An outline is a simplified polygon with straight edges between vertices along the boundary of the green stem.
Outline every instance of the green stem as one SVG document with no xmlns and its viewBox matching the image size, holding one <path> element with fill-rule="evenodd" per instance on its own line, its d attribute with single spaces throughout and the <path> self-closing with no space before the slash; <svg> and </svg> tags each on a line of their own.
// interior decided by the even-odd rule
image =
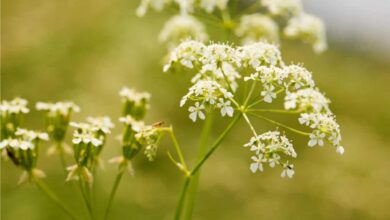
<svg viewBox="0 0 390 220">
<path fill-rule="evenodd" d="M 279 109 L 250 109 L 246 111 L 249 112 L 265 112 L 278 113 L 293 114 L 297 114 L 301 112 L 300 110 L 293 111 L 289 110 Z"/>
<path fill-rule="evenodd" d="M 184 215 L 184 219 L 191 219 L 197 195 L 200 176 L 201 170 L 199 170 L 199 172 L 195 174 L 192 178 L 192 180 L 189 187 L 188 195 L 185 206 L 186 206 Z M 206 120 L 203 127 L 200 139 L 199 145 L 198 160 L 200 160 L 205 153 L 207 148 L 207 143 L 211 132 L 212 126 L 214 119 L 214 114 L 210 114 L 208 118 Z"/>
<path fill-rule="evenodd" d="M 310 134 L 310 133 L 302 131 L 299 130 L 283 124 L 276 121 L 275 121 L 263 116 L 249 112 L 249 114 L 250 114 L 258 118 L 265 120 L 269 122 L 285 128 L 298 134 L 304 135 L 305 136 L 309 136 Z"/>
<path fill-rule="evenodd" d="M 74 215 L 70 209 L 66 207 L 52 190 L 45 184 L 39 180 L 35 180 L 34 182 L 38 188 L 39 189 L 44 193 L 60 208 L 72 219 L 73 219 L 77 220 L 78 218 Z"/>
<path fill-rule="evenodd" d="M 186 198 L 187 193 L 191 179 L 191 177 L 187 176 L 185 177 L 185 181 L 180 195 L 178 204 L 175 215 L 174 219 L 176 220 L 180 220 L 181 214 L 182 216 L 184 202 Z"/>
<path fill-rule="evenodd" d="M 193 169 L 191 171 L 191 175 L 195 175 L 206 161 L 213 153 L 219 146 L 222 141 L 225 137 L 238 121 L 238 120 L 242 115 L 242 113 L 238 113 L 233 119 L 230 123 L 218 138 L 214 143 L 212 146 L 206 153 L 197 163 Z"/>
<path fill-rule="evenodd" d="M 66 176 L 67 174 L 67 165 L 66 163 L 64 151 L 62 146 L 62 142 L 56 142 L 56 147 L 59 152 L 59 153 L 61 164 L 65 173 Z"/>
<path fill-rule="evenodd" d="M 125 170 L 125 167 L 121 168 L 117 175 L 113 186 L 111 191 L 107 206 L 106 208 L 105 215 L 104 219 L 107 220 L 108 218 L 109 213 L 112 203 L 112 202 L 114 198 L 118 187 L 122 177 Z"/>
<path fill-rule="evenodd" d="M 79 180 L 78 180 L 81 193 L 85 204 L 87 208 L 88 212 L 89 215 L 92 220 L 94 219 L 93 217 L 93 213 L 91 204 L 88 198 L 88 196 L 85 190 L 84 184 L 83 183 L 81 178 L 81 176 Z"/>
</svg>

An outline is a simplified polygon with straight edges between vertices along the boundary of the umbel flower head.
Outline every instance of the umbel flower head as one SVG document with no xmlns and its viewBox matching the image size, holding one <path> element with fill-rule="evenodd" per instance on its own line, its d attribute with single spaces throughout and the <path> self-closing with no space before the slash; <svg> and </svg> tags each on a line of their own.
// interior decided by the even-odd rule
<svg viewBox="0 0 390 220">
<path fill-rule="evenodd" d="M 70 125 L 75 128 L 72 141 L 73 145 L 74 157 L 76 164 L 68 168 L 69 173 L 67 179 L 68 180 L 77 180 L 81 177 L 88 182 L 92 182 L 93 177 L 90 171 L 95 168 L 95 166 L 101 163 L 99 156 L 105 144 L 107 135 L 111 132 L 111 130 L 114 126 L 110 119 L 107 117 L 101 117 L 95 118 L 89 117 L 87 119 L 88 123 L 79 123 L 71 122 Z"/>
<path fill-rule="evenodd" d="M 188 93 L 183 96 L 180 102 L 180 107 L 190 102 L 189 117 L 192 121 L 204 120 L 209 112 L 213 110 L 219 110 L 222 116 L 233 116 L 237 111 L 242 113 L 254 135 L 248 145 L 252 150 L 256 149 L 256 155 L 251 158 L 254 162 L 251 166 L 252 171 L 264 169 L 262 163 L 269 163 L 271 167 L 278 165 L 283 167 L 282 176 L 292 177 L 294 173 L 293 166 L 286 160 L 281 161 L 281 155 L 297 157 L 290 141 L 278 131 L 268 132 L 258 136 L 247 115 L 262 118 L 279 126 L 282 125 L 287 129 L 309 137 L 308 146 L 323 145 L 326 141 L 332 144 L 341 155 L 345 150 L 341 145 L 341 137 L 339 125 L 329 107 L 330 102 L 315 85 L 311 72 L 301 65 L 286 65 L 283 61 L 278 47 L 264 42 L 251 44 L 240 47 L 235 47 L 223 44 L 215 44 L 205 45 L 200 42 L 188 41 L 182 43 L 170 53 L 170 58 L 163 71 L 182 69 L 195 74 L 192 80 L 193 85 L 189 88 Z M 298 122 L 313 129 L 311 133 L 300 131 L 256 114 L 257 110 L 268 110 L 266 109 L 256 109 L 256 105 L 273 103 L 279 97 L 284 104 L 276 112 L 299 114 Z M 252 83 L 252 92 L 258 95 L 252 104 L 240 104 L 236 96 L 241 94 L 237 92 L 239 87 L 242 83 Z M 227 64 L 230 68 L 223 68 Z M 243 98 L 248 100 L 248 96 Z"/>
<path fill-rule="evenodd" d="M 121 139 L 122 155 L 111 159 L 110 162 L 119 164 L 119 170 L 126 169 L 132 176 L 134 172 L 131 162 L 144 146 L 145 150 L 145 154 L 150 161 L 152 161 L 156 155 L 159 140 L 161 136 L 159 130 L 154 126 L 146 126 L 143 120 L 145 114 L 138 114 L 139 111 L 130 110 L 135 106 L 139 106 L 136 108 L 144 108 L 145 113 L 149 105 L 149 101 L 150 97 L 149 93 L 140 93 L 130 89 L 126 88 L 119 92 L 123 100 L 123 108 L 128 110 L 123 112 L 124 116 L 119 118 L 119 121 L 124 125 L 122 132 Z"/>
<path fill-rule="evenodd" d="M 290 157 L 296 158 L 297 154 L 294 149 L 291 143 L 285 135 L 281 135 L 279 131 L 270 131 L 251 138 L 249 142 L 244 145 L 244 147 L 249 147 L 251 151 L 255 153 L 251 158 L 253 162 L 250 166 L 250 170 L 254 173 L 257 171 L 263 171 L 263 163 L 268 164 L 273 169 L 277 164 L 283 167 L 282 177 L 287 176 L 291 178 L 294 174 L 293 165 L 289 164 L 288 160 L 284 161 L 282 159 L 282 155 Z"/>
<path fill-rule="evenodd" d="M 161 32 L 160 33 L 159 38 L 160 42 L 166 43 L 168 48 L 172 49 L 176 46 L 182 41 L 188 38 L 198 40 L 203 42 L 207 40 L 208 36 L 206 32 L 203 24 L 194 17 L 189 15 L 176 15 L 169 19 L 165 24 Z"/>
<path fill-rule="evenodd" d="M 26 99 L 16 98 L 10 101 L 4 100 L 0 103 L 1 135 L 1 140 L 15 137 L 15 133 L 17 128 L 21 125 L 23 118 L 25 114 L 29 113 L 29 110 L 27 106 L 28 103 Z"/>
<path fill-rule="evenodd" d="M 32 180 L 35 178 L 41 178 L 45 176 L 44 173 L 36 168 L 37 163 L 39 155 L 39 150 L 40 144 L 42 140 L 47 141 L 48 139 L 48 134 L 40 132 L 18 128 L 14 134 L 14 137 L 10 138 L 4 139 L 0 142 L 0 147 L 1 151 L 5 151 L 7 156 L 13 163 L 15 165 L 21 168 L 24 172 L 20 178 L 19 183 L 22 183 L 29 179 Z"/>
<path fill-rule="evenodd" d="M 262 5 L 267 8 L 269 12 L 273 15 L 275 15 L 283 17 L 289 17 L 298 15 L 303 12 L 303 8 L 301 0 L 261 0 Z"/>
<path fill-rule="evenodd" d="M 149 108 L 149 103 L 151 95 L 149 93 L 143 92 L 138 92 L 132 89 L 131 89 L 124 87 L 119 93 L 122 98 L 123 107 L 123 111 L 122 115 L 125 116 L 130 115 L 137 120 L 139 120 L 143 118 Z"/>
<path fill-rule="evenodd" d="M 306 14 L 302 14 L 289 20 L 288 25 L 284 28 L 284 33 L 286 37 L 294 39 L 299 39 L 312 45 L 313 48 L 316 53 L 320 53 L 326 50 L 327 48 L 326 36 L 325 31 L 325 27 L 321 19 L 318 18 L 313 15 Z"/>
<path fill-rule="evenodd" d="M 70 154 L 72 153 L 71 148 L 63 143 L 73 114 L 75 112 L 79 112 L 80 108 L 72 102 L 59 102 L 53 103 L 39 102 L 35 104 L 38 111 L 43 111 L 45 114 L 46 131 L 47 131 L 50 137 L 56 144 L 48 149 L 48 153 L 51 154 L 57 152 L 63 151 Z M 60 147 L 63 149 L 58 149 Z"/>
<path fill-rule="evenodd" d="M 242 45 L 249 44 L 261 41 L 266 41 L 271 43 L 275 43 L 279 41 L 279 28 L 276 22 L 267 16 L 258 13 L 256 14 L 245 15 L 241 17 L 240 22 L 235 30 L 236 35 L 241 38 Z"/>
</svg>

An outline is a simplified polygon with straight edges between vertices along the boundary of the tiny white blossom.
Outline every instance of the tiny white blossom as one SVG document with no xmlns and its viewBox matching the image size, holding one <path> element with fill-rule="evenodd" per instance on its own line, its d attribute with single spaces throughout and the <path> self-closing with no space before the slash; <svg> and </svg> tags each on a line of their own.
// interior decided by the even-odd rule
<svg viewBox="0 0 390 220">
<path fill-rule="evenodd" d="M 263 91 L 261 92 L 261 96 L 265 97 L 263 98 L 265 102 L 269 103 L 273 102 L 271 101 L 276 98 L 276 93 L 274 91 L 275 87 L 271 85 L 269 86 L 265 86 Z"/>
<path fill-rule="evenodd" d="M 205 116 L 203 112 L 201 111 L 205 109 L 205 108 L 203 104 L 199 104 L 199 102 L 196 102 L 194 106 L 189 107 L 190 116 L 189 114 L 190 119 L 194 122 L 196 122 L 197 118 L 201 119 L 202 120 L 206 119 L 205 118 Z"/>
<path fill-rule="evenodd" d="M 261 171 L 261 172 L 263 171 L 263 167 L 262 163 L 266 161 L 265 159 L 264 161 L 263 155 L 260 154 L 256 156 L 252 156 L 251 158 L 254 162 L 250 164 L 250 169 L 254 174 L 257 171 Z"/>
<path fill-rule="evenodd" d="M 232 108 L 231 106 L 231 102 L 229 101 L 224 102 L 224 100 L 223 99 L 219 99 L 220 102 L 217 105 L 217 107 L 221 109 L 221 114 L 224 118 L 225 115 L 229 115 L 227 116 L 232 117 L 234 112 L 233 106 Z"/>
<path fill-rule="evenodd" d="M 283 178 L 287 176 L 287 177 L 292 178 L 295 173 L 294 169 L 293 171 L 294 166 L 293 164 L 289 164 L 288 161 L 284 164 L 283 165 L 283 170 L 281 174 L 282 179 Z"/>
<path fill-rule="evenodd" d="M 320 132 L 321 131 L 315 131 L 315 132 L 310 134 L 310 141 L 308 142 L 308 146 L 312 147 L 316 145 L 322 146 L 324 145 L 324 141 L 323 141 L 325 137 L 325 134 Z"/>
</svg>

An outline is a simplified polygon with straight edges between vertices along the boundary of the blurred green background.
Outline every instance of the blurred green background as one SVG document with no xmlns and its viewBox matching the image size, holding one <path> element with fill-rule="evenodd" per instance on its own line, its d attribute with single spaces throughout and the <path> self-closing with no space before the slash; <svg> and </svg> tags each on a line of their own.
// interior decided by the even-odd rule
<svg viewBox="0 0 390 220">
<path fill-rule="evenodd" d="M 285 42 L 282 48 L 283 56 L 286 62 L 302 63 L 313 72 L 317 84 L 332 101 L 332 107 L 342 128 L 343 144 L 347 152 L 342 156 L 337 155 L 333 147 L 315 148 L 306 148 L 306 139 L 289 133 L 298 152 L 298 158 L 295 162 L 296 174 L 293 179 L 280 179 L 280 169 L 268 169 L 263 173 L 252 174 L 249 170 L 250 152 L 242 146 L 250 136 L 250 130 L 242 123 L 233 131 L 203 169 L 199 193 L 194 215 L 195 219 L 390 219 L 390 106 L 389 102 L 390 58 L 356 50 L 359 45 L 336 43 L 331 37 L 329 50 L 322 55 L 315 55 L 307 45 Z M 104 151 L 103 158 L 107 160 L 119 154 L 120 149 L 114 135 L 119 134 L 121 127 L 117 120 L 120 114 L 120 100 L 117 93 L 121 87 L 127 86 L 152 92 L 152 107 L 146 120 L 151 123 L 162 120 L 168 125 L 173 125 L 184 148 L 185 157 L 193 164 L 196 157 L 196 148 L 202 124 L 190 122 L 186 109 L 179 109 L 178 102 L 188 87 L 190 76 L 162 74 L 162 66 L 165 48 L 157 42 L 157 36 L 169 13 L 149 13 L 143 18 L 137 18 L 134 11 L 139 2 L 134 0 L 66 0 L 62 1 L 44 0 L 3 0 L 1 11 L 2 36 L 1 99 L 9 99 L 18 96 L 28 99 L 32 109 L 36 101 L 74 100 L 83 110 L 74 117 L 76 121 L 84 120 L 86 116 L 110 115 L 117 125 L 114 133 Z M 180 174 L 164 154 L 171 144 L 166 139 L 161 147 L 157 160 L 150 164 L 141 154 L 134 162 L 136 173 L 135 177 L 126 176 L 121 183 L 112 210 L 110 219 L 172 219 L 182 182 Z M 31 220 L 68 219 L 63 213 L 33 186 L 16 184 L 21 172 L 10 163 L 1 161 L 1 219 L 8 220 L 27 219 Z M 81 215 L 87 216 L 79 193 L 71 184 L 64 182 L 64 175 L 57 157 L 49 157 L 43 154 L 38 166 L 47 173 L 47 181 L 65 202 Z M 102 214 L 116 171 L 115 165 L 107 164 L 105 170 L 100 171 L 96 177 L 98 209 Z M 25 127 L 43 129 L 43 116 L 33 110 L 27 118 Z M 255 127 L 261 132 L 275 127 L 263 121 L 256 121 Z M 220 120 L 213 130 L 213 137 L 217 136 L 226 122 Z M 295 123 L 296 119 L 279 118 L 286 123 Z M 72 158 L 67 158 L 68 164 L 72 163 Z"/>
</svg>

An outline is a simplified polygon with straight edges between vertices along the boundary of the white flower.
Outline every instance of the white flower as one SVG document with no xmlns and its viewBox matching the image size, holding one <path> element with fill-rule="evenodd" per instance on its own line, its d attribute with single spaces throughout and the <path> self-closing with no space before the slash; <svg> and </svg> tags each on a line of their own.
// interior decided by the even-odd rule
<svg viewBox="0 0 390 220">
<path fill-rule="evenodd" d="M 133 118 L 129 115 L 125 116 L 127 117 L 122 117 L 118 120 L 121 122 L 126 125 L 130 125 L 132 130 L 136 132 L 140 132 L 145 126 L 144 122 L 142 121 L 138 121 Z"/>
<path fill-rule="evenodd" d="M 286 136 L 281 135 L 279 131 L 270 131 L 251 138 L 249 142 L 244 145 L 244 147 L 250 147 L 250 150 L 254 152 L 256 156 L 253 156 L 252 159 L 255 162 L 250 165 L 251 172 L 256 172 L 258 169 L 262 171 L 263 168 L 262 163 L 268 163 L 271 168 L 275 167 L 275 165 L 283 165 L 287 163 L 283 162 L 282 163 L 282 159 L 281 155 L 283 155 L 295 158 L 297 154 L 294 149 L 293 146 Z"/>
<path fill-rule="evenodd" d="M 150 7 L 157 11 L 161 11 L 163 9 L 164 5 L 168 3 L 170 1 L 168 0 L 141 0 L 141 2 L 139 6 L 136 11 L 137 16 L 141 17 L 145 15 L 149 7 Z"/>
<path fill-rule="evenodd" d="M 308 142 L 308 146 L 311 147 L 315 146 L 316 145 L 322 146 L 324 145 L 324 141 L 323 141 L 325 137 L 325 134 L 320 132 L 321 131 L 315 131 L 315 132 L 310 134 L 310 141 Z"/>
<path fill-rule="evenodd" d="M 170 52 L 169 57 L 169 61 L 166 65 L 165 64 L 163 69 L 165 73 L 176 65 L 184 67 L 190 69 L 194 68 L 194 65 L 198 65 L 203 52 L 206 47 L 204 44 L 198 41 L 192 40 L 187 40 L 178 45 L 177 47 Z"/>
<path fill-rule="evenodd" d="M 144 100 L 147 102 L 150 100 L 151 96 L 151 94 L 146 92 L 137 92 L 136 90 L 127 88 L 128 87 L 124 87 L 120 90 L 119 95 L 122 97 L 123 101 L 127 101 L 136 103 L 138 104 Z"/>
<path fill-rule="evenodd" d="M 81 108 L 72 102 L 59 102 L 53 103 L 41 102 L 37 102 L 36 105 L 36 109 L 39 111 L 47 111 L 51 117 L 55 117 L 58 115 L 57 114 L 67 117 L 73 112 L 79 112 Z"/>
<path fill-rule="evenodd" d="M 340 146 L 337 146 L 336 148 L 336 152 L 340 154 L 341 155 L 343 155 L 345 150 L 344 151 L 344 147 Z"/>
<path fill-rule="evenodd" d="M 292 92 L 298 89 L 303 89 L 304 87 L 308 87 L 312 88 L 315 86 L 314 82 L 312 78 L 312 73 L 310 72 L 305 68 L 299 65 L 288 65 L 290 66 L 285 66 L 283 70 L 285 74 L 285 79 L 286 77 L 284 84 L 286 88 Z"/>
<path fill-rule="evenodd" d="M 98 131 L 102 131 L 103 133 L 107 134 L 111 133 L 111 129 L 114 128 L 114 125 L 109 117 L 105 116 L 103 117 L 89 117 L 87 118 L 87 122 L 89 122 L 92 126 L 92 130 Z"/>
<path fill-rule="evenodd" d="M 250 170 L 254 173 L 259 170 L 260 171 L 262 172 L 263 171 L 263 167 L 262 163 L 266 161 L 263 157 L 264 156 L 260 154 L 256 156 L 252 156 L 251 159 L 255 162 L 250 164 Z"/>
<path fill-rule="evenodd" d="M 159 36 L 159 40 L 164 43 L 167 43 L 169 49 L 172 49 L 184 40 L 187 39 L 192 39 L 197 40 L 203 42 L 207 40 L 208 36 L 205 30 L 204 25 L 194 17 L 189 15 L 176 15 L 166 22 Z"/>
<path fill-rule="evenodd" d="M 251 67 L 254 69 L 256 69 L 261 66 L 274 66 L 282 63 L 280 50 L 277 46 L 263 42 L 258 42 L 256 43 L 250 44 L 239 48 L 240 54 L 242 61 L 244 67 Z"/>
<path fill-rule="evenodd" d="M 230 0 L 200 0 L 200 7 L 203 9 L 208 13 L 212 13 L 217 6 L 220 10 L 225 10 L 228 2 Z"/>
<path fill-rule="evenodd" d="M 36 140 L 45 140 L 45 141 L 49 140 L 49 137 L 47 133 L 34 131 L 25 129 L 18 128 L 16 132 L 15 133 L 16 136 L 23 137 L 23 139 L 31 141 Z"/>
<path fill-rule="evenodd" d="M 261 96 L 265 97 L 263 99 L 263 100 L 268 103 L 269 103 L 273 102 L 271 101 L 276 98 L 276 93 L 274 91 L 275 87 L 271 85 L 269 86 L 264 86 L 264 91 L 261 92 Z"/>
<path fill-rule="evenodd" d="M 300 14 L 302 11 L 302 4 L 301 0 L 261 0 L 262 5 L 266 7 L 268 9 L 271 14 L 280 16 L 284 17 L 288 17 Z"/>
<path fill-rule="evenodd" d="M 234 112 L 234 110 L 231 106 L 231 102 L 229 101 L 224 102 L 224 100 L 223 99 L 219 99 L 220 102 L 217 105 L 217 107 L 221 109 L 221 114 L 224 118 L 225 115 L 229 115 L 227 116 L 232 117 Z"/>
<path fill-rule="evenodd" d="M 241 38 L 241 42 L 244 44 L 248 44 L 263 41 L 274 43 L 279 41 L 279 29 L 276 22 L 275 22 L 270 18 L 261 14 L 258 13 L 254 14 L 241 16 L 240 22 L 238 26 L 235 30 L 236 35 Z"/>
<path fill-rule="evenodd" d="M 318 90 L 310 88 L 306 88 L 308 89 L 301 89 L 294 93 L 287 93 L 285 100 L 284 106 L 287 111 L 289 109 L 308 110 L 319 112 L 323 111 L 328 112 L 329 110 L 329 100 L 322 94 L 318 91 Z"/>
<path fill-rule="evenodd" d="M 202 120 L 206 119 L 205 118 L 205 116 L 203 112 L 201 111 L 205 109 L 205 108 L 203 104 L 199 104 L 199 102 L 196 102 L 194 106 L 189 107 L 190 116 L 189 114 L 190 119 L 194 122 L 196 122 L 196 121 L 198 117 Z"/>
<path fill-rule="evenodd" d="M 288 161 L 284 164 L 283 165 L 283 170 L 281 174 L 282 179 L 283 178 L 287 176 L 287 177 L 292 178 L 295 173 L 294 169 L 293 171 L 294 166 L 293 164 L 289 164 Z"/>
<path fill-rule="evenodd" d="M 28 104 L 27 100 L 20 98 L 16 98 L 10 101 L 3 100 L 0 105 L 0 113 L 9 114 L 25 114 L 29 113 L 29 109 L 27 108 L 27 104 Z"/>
<path fill-rule="evenodd" d="M 103 143 L 101 139 L 96 138 L 94 134 L 89 132 L 84 132 L 80 133 L 76 131 L 75 132 L 73 136 L 72 143 L 74 144 L 78 144 L 82 143 L 86 144 L 90 144 L 90 143 L 96 147 L 101 146 Z"/>
<path fill-rule="evenodd" d="M 327 44 L 326 39 L 325 28 L 323 22 L 318 18 L 312 15 L 306 14 L 302 14 L 289 20 L 288 24 L 284 30 L 285 36 L 295 39 L 300 39 L 305 42 L 312 44 L 313 48 L 316 53 L 321 53 L 327 49 Z"/>
</svg>

